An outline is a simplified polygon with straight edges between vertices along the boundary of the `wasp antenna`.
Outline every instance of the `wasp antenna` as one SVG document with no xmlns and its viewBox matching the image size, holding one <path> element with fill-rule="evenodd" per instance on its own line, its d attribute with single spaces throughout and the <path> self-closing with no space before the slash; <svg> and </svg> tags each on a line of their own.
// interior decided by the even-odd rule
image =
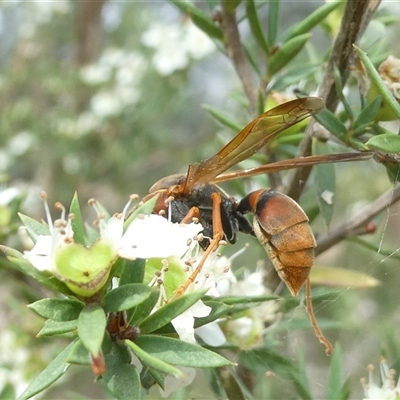
<svg viewBox="0 0 400 400">
<path fill-rule="evenodd" d="M 311 295 L 311 285 L 309 277 L 306 281 L 306 301 L 307 311 L 309 315 L 312 327 L 313 327 L 316 336 L 320 343 L 324 345 L 325 347 L 325 351 L 327 355 L 331 355 L 333 351 L 333 348 L 331 344 L 328 339 L 326 339 L 321 330 L 315 317 L 315 315 L 313 309 Z"/>
</svg>

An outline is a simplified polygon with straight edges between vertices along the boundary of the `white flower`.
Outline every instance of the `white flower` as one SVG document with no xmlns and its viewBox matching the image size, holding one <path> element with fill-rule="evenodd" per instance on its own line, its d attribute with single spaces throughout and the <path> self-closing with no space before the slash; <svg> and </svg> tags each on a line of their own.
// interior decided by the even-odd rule
<svg viewBox="0 0 400 400">
<path fill-rule="evenodd" d="M 153 23 L 150 27 L 142 36 L 142 43 L 146 46 L 151 47 L 156 49 L 153 59 L 153 63 L 157 71 L 162 75 L 171 75 L 174 71 L 183 69 L 187 67 L 191 58 L 195 59 L 199 59 L 209 54 L 215 50 L 215 46 L 208 36 L 198 28 L 189 20 L 182 24 L 178 25 Z"/>
<path fill-rule="evenodd" d="M 127 259 L 144 258 L 166 258 L 174 256 L 181 257 L 188 251 L 188 243 L 203 229 L 201 224 L 181 224 L 169 222 L 167 219 L 158 215 L 150 215 L 137 218 L 129 225 L 127 230 L 118 243 L 118 252 L 119 256 Z"/>
<path fill-rule="evenodd" d="M 28 150 L 36 143 L 36 139 L 33 134 L 29 131 L 21 131 L 14 136 L 8 143 L 8 150 L 11 154 L 15 156 L 19 156 L 23 154 Z"/>
<path fill-rule="evenodd" d="M 122 105 L 118 96 L 112 91 L 101 91 L 92 97 L 90 104 L 92 113 L 93 112 L 97 117 L 104 118 L 117 115 L 122 111 Z"/>
<path fill-rule="evenodd" d="M 40 235 L 35 237 L 35 244 L 32 250 L 23 252 L 25 257 L 36 269 L 42 271 L 47 270 L 54 273 L 56 269 L 55 255 L 57 250 L 73 243 L 73 232 L 71 226 L 71 218 L 66 219 L 65 209 L 61 207 L 61 217 L 53 223 L 48 205 L 46 199 L 47 197 L 45 193 L 41 194 L 44 202 L 49 231 L 49 235 Z"/>
<path fill-rule="evenodd" d="M 178 366 L 178 368 L 183 372 L 182 377 L 177 378 L 171 375 L 166 375 L 164 383 L 164 390 L 159 389 L 162 397 L 165 398 L 178 389 L 189 385 L 192 383 L 196 375 L 196 370 L 193 368 Z"/>
<path fill-rule="evenodd" d="M 80 74 L 81 78 L 84 82 L 88 84 L 95 85 L 101 84 L 106 82 L 110 79 L 112 70 L 108 65 L 97 63 L 99 64 L 93 64 L 85 66 L 81 69 Z"/>
<path fill-rule="evenodd" d="M 265 323 L 270 323 L 276 320 L 277 316 L 278 304 L 274 301 L 267 301 L 246 311 L 244 315 L 236 319 L 228 320 L 223 323 L 223 331 L 231 342 L 236 343 L 243 348 L 251 348 L 260 344 L 262 340 L 262 336 L 265 330 Z M 258 268 L 255 272 L 251 273 L 245 270 L 244 279 L 233 283 L 229 290 L 228 294 L 235 296 L 260 296 L 268 295 L 270 293 L 263 283 L 263 273 L 262 268 Z"/>
<path fill-rule="evenodd" d="M 9 204 L 19 195 L 20 195 L 20 190 L 14 187 L 11 187 L 3 190 L 0 190 L 0 206 L 5 206 Z"/>
<path fill-rule="evenodd" d="M 185 311 L 180 315 L 172 320 L 171 322 L 179 336 L 181 340 L 191 343 L 196 343 L 194 335 L 195 331 L 194 326 L 194 318 L 198 318 L 205 317 L 209 315 L 211 311 L 211 307 L 207 306 L 200 300 L 195 303 L 195 304 Z"/>
<path fill-rule="evenodd" d="M 372 365 L 368 366 L 369 374 L 368 383 L 363 379 L 361 380 L 363 387 L 365 396 L 364 400 L 370 399 L 377 400 L 400 400 L 400 378 L 396 384 L 394 380 L 395 371 L 390 369 L 389 368 L 386 360 L 382 358 L 380 365 L 380 378 L 381 384 L 376 382 L 373 372 L 374 368 Z"/>
</svg>

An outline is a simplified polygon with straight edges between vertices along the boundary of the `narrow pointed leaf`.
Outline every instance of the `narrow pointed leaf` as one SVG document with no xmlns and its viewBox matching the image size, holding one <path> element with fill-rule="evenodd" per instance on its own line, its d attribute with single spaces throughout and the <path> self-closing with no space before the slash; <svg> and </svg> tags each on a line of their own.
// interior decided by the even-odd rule
<svg viewBox="0 0 400 400">
<path fill-rule="evenodd" d="M 84 345 L 90 353 L 94 356 L 98 356 L 100 351 L 104 336 L 105 332 L 106 324 L 106 317 L 103 309 L 99 305 L 95 304 L 89 304 L 82 310 L 79 316 L 78 321 L 78 334 Z"/>
<path fill-rule="evenodd" d="M 104 310 L 107 312 L 115 312 L 127 310 L 136 306 L 144 302 L 150 295 L 154 290 L 151 288 L 145 285 L 137 283 L 132 283 L 130 284 L 126 284 L 108 292 L 104 297 Z"/>
<path fill-rule="evenodd" d="M 374 136 L 367 141 L 366 144 L 369 148 L 377 149 L 386 153 L 400 153 L 400 136 L 394 133 L 387 133 L 375 136 Z"/>
<path fill-rule="evenodd" d="M 345 141 L 347 133 L 347 128 L 332 112 L 325 108 L 318 113 L 312 116 L 331 133 L 338 138 L 343 141 Z"/>
<path fill-rule="evenodd" d="M 67 333 L 77 331 L 77 320 L 65 321 L 59 321 L 47 320 L 44 325 L 42 329 L 38 332 L 37 337 L 63 335 Z"/>
<path fill-rule="evenodd" d="M 214 321 L 228 314 L 232 307 L 220 302 L 216 301 L 205 301 L 204 303 L 212 309 L 210 313 L 207 317 L 197 318 L 195 320 L 195 328 L 197 328 L 204 325 Z"/>
<path fill-rule="evenodd" d="M 316 266 L 311 269 L 310 276 L 311 282 L 312 284 L 338 287 L 368 288 L 377 287 L 380 283 L 378 280 L 370 275 L 357 271 L 331 267 L 320 267 Z"/>
<path fill-rule="evenodd" d="M 65 321 L 76 320 L 84 306 L 84 304 L 78 300 L 71 299 L 49 298 L 45 298 L 47 299 L 42 299 L 31 304 L 27 306 L 32 309 L 44 318 L 49 319 L 56 321 Z"/>
<path fill-rule="evenodd" d="M 73 294 L 69 288 L 64 283 L 53 276 L 50 272 L 46 271 L 39 271 L 29 262 L 26 259 L 22 258 L 21 259 L 19 254 L 17 259 L 13 256 L 7 256 L 8 260 L 21 272 L 26 275 L 29 276 L 38 282 L 51 289 L 57 292 L 67 295 L 71 295 Z M 4 245 L 2 249 L 4 252 Z"/>
<path fill-rule="evenodd" d="M 65 361 L 71 364 L 84 365 L 91 365 L 91 358 L 90 354 L 83 344 L 81 340 L 78 339 L 75 343 L 71 351 Z"/>
<path fill-rule="evenodd" d="M 5 246 L 0 244 L 0 251 L 1 251 L 5 254 L 7 258 L 11 257 L 15 259 L 24 259 L 24 255 L 20 252 L 17 250 L 10 247 Z"/>
<path fill-rule="evenodd" d="M 72 222 L 71 220 L 72 229 L 74 233 L 74 241 L 83 245 L 85 245 L 86 241 L 84 231 L 84 226 L 83 224 L 77 192 L 75 192 L 75 193 L 70 206 L 70 211 L 73 215 Z"/>
<path fill-rule="evenodd" d="M 48 387 L 57 380 L 65 373 L 69 366 L 65 361 L 75 342 L 72 342 L 54 358 L 52 362 L 35 378 L 24 392 L 19 396 L 18 400 L 26 400 L 30 398 L 39 393 Z"/>
<path fill-rule="evenodd" d="M 251 30 L 254 37 L 265 54 L 267 56 L 270 52 L 268 44 L 264 36 L 263 30 L 262 30 L 258 16 L 257 11 L 254 0 L 246 0 L 246 11 Z"/>
<path fill-rule="evenodd" d="M 398 102 L 383 81 L 378 72 L 375 68 L 373 64 L 368 57 L 367 54 L 358 47 L 353 45 L 356 51 L 368 73 L 371 79 L 373 84 L 375 84 L 379 92 L 383 96 L 383 101 L 387 107 L 389 107 L 398 120 L 400 118 L 400 106 Z"/>
<path fill-rule="evenodd" d="M 268 67 L 268 75 L 270 78 L 273 76 L 290 62 L 301 50 L 310 38 L 310 34 L 303 34 L 290 39 L 286 42 L 270 57 Z"/>
<path fill-rule="evenodd" d="M 327 389 L 326 400 L 343 400 L 342 376 L 341 378 L 342 371 L 341 370 L 342 357 L 340 345 L 336 345 L 333 353 L 330 365 L 328 382 Z"/>
<path fill-rule="evenodd" d="M 137 344 L 126 339 L 126 343 L 130 348 L 134 354 L 148 366 L 157 370 L 174 376 L 178 378 L 182 376 L 182 372 L 179 369 L 155 356 L 152 355 L 142 348 Z"/>
<path fill-rule="evenodd" d="M 321 22 L 334 10 L 340 5 L 341 1 L 333 1 L 335 2 L 330 2 L 323 5 L 313 12 L 299 23 L 290 28 L 288 32 L 284 34 L 286 40 L 299 35 L 309 32 L 316 26 Z"/>
<path fill-rule="evenodd" d="M 218 354 L 197 345 L 191 344 L 177 339 L 166 337 L 147 335 L 143 335 L 136 340 L 136 344 L 143 350 L 155 357 L 160 359 L 167 363 L 190 367 L 206 368 L 228 366 L 232 366 L 232 362 L 223 357 Z"/>
<path fill-rule="evenodd" d="M 138 307 L 132 310 L 128 310 L 127 315 L 127 320 L 130 325 L 138 326 L 140 323 L 150 315 L 158 300 L 160 295 L 158 290 L 151 293 L 149 297 Z"/>
<path fill-rule="evenodd" d="M 205 291 L 199 291 L 188 294 L 182 296 L 170 302 L 143 320 L 139 326 L 142 333 L 147 333 L 152 332 L 160 328 L 168 323 L 173 319 L 185 311 L 189 308 L 204 296 Z"/>
<path fill-rule="evenodd" d="M 121 364 L 118 368 L 114 370 L 112 375 L 106 373 L 103 377 L 108 389 L 111 392 L 115 399 L 121 400 L 125 400 L 138 399 L 142 398 L 141 391 L 140 376 L 138 371 L 135 365 L 125 364 Z"/>
<path fill-rule="evenodd" d="M 297 368 L 290 369 L 289 372 L 295 386 L 298 392 L 300 397 L 304 399 L 313 399 L 310 388 L 309 383 L 306 372 L 306 367 L 304 359 L 304 356 L 299 346 L 298 351 L 298 364 Z"/>
<path fill-rule="evenodd" d="M 228 127 L 232 129 L 236 132 L 239 132 L 243 127 L 242 125 L 233 121 L 230 115 L 228 115 L 224 114 L 212 107 L 208 105 L 202 105 L 203 110 L 204 109 L 211 115 L 219 122 L 223 125 Z"/>
<path fill-rule="evenodd" d="M 223 34 L 221 30 L 208 16 L 195 6 L 189 2 L 185 2 L 178 0 L 171 0 L 169 1 L 182 11 L 190 16 L 194 24 L 209 36 L 218 39 L 223 40 Z"/>
<path fill-rule="evenodd" d="M 144 259 L 137 259 L 133 261 L 125 259 L 120 259 L 122 260 L 120 280 L 119 283 L 120 286 L 131 283 L 142 283 L 144 278 L 145 272 L 145 265 L 146 263 Z"/>
<path fill-rule="evenodd" d="M 278 1 L 269 1 L 268 23 L 267 27 L 268 31 L 268 42 L 270 47 L 274 46 L 278 35 L 278 33 L 280 22 L 280 0 L 276 0 Z"/>
<path fill-rule="evenodd" d="M 45 224 L 37 221 L 26 215 L 20 213 L 18 214 L 23 224 L 26 228 L 29 235 L 32 239 L 34 241 L 36 241 L 37 237 L 41 235 L 45 236 L 50 234 L 49 227 Z"/>
<path fill-rule="evenodd" d="M 382 96 L 378 96 L 369 103 L 360 113 L 357 117 L 354 123 L 353 127 L 354 131 L 361 127 L 365 126 L 373 122 L 382 102 Z"/>
<path fill-rule="evenodd" d="M 351 107 L 347 100 L 347 99 L 343 91 L 343 86 L 341 74 L 338 67 L 336 65 L 334 68 L 334 78 L 336 90 L 337 95 L 350 119 L 353 120 L 353 112 Z"/>
</svg>

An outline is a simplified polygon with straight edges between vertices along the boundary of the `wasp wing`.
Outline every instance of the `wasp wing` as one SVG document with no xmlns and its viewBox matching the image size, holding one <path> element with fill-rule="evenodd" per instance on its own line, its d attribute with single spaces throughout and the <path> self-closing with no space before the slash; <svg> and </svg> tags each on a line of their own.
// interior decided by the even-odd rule
<svg viewBox="0 0 400 400">
<path fill-rule="evenodd" d="M 184 191 L 187 192 L 195 185 L 203 185 L 211 181 L 226 170 L 251 156 L 264 146 L 278 134 L 289 127 L 318 112 L 324 108 L 324 103 L 322 99 L 318 97 L 305 97 L 284 103 L 265 112 L 251 122 L 241 131 L 226 145 L 216 154 L 202 162 L 190 165 L 188 171 L 185 184 Z"/>
</svg>

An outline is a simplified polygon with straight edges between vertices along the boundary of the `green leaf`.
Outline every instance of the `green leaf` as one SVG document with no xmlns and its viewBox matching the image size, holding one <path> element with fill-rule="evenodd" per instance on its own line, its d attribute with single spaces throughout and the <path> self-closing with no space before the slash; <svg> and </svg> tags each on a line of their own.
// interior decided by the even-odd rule
<svg viewBox="0 0 400 400">
<path fill-rule="evenodd" d="M 228 115 L 224 114 L 212 107 L 204 104 L 202 107 L 205 110 L 219 122 L 223 125 L 228 127 L 232 129 L 236 132 L 239 132 L 243 127 L 242 125 L 233 121 L 230 115 Z"/>
<path fill-rule="evenodd" d="M 223 34 L 221 30 L 210 18 L 194 5 L 188 2 L 184 2 L 180 0 L 171 0 L 169 1 L 182 11 L 190 16 L 194 24 L 209 36 L 212 38 L 215 38 L 221 40 L 223 39 Z"/>
<path fill-rule="evenodd" d="M 48 271 L 39 271 L 29 262 L 26 259 L 22 258 L 18 254 L 18 257 L 11 256 L 7 256 L 8 260 L 13 263 L 18 270 L 24 274 L 31 277 L 38 282 L 51 289 L 57 292 L 67 295 L 73 295 L 72 291 L 66 286 L 66 284 L 55 277 Z M 0 248 L 5 252 L 5 245 Z"/>
<path fill-rule="evenodd" d="M 332 112 L 325 108 L 318 113 L 312 116 L 331 133 L 342 141 L 346 141 L 347 129 L 346 127 Z"/>
<path fill-rule="evenodd" d="M 358 47 L 353 44 L 353 46 L 357 53 L 360 59 L 367 71 L 372 82 L 371 88 L 373 84 L 382 96 L 384 105 L 390 109 L 393 114 L 393 118 L 388 119 L 400 119 L 400 105 L 384 82 L 377 71 L 365 52 L 364 52 Z"/>
<path fill-rule="evenodd" d="M 7 400 L 14 399 L 16 398 L 16 394 L 14 386 L 10 383 L 6 383 L 2 389 L 0 393 L 0 400 Z"/>
<path fill-rule="evenodd" d="M 324 19 L 334 10 L 340 5 L 341 1 L 333 1 L 335 2 L 330 2 L 323 5 L 313 12 L 299 23 L 293 26 L 283 35 L 286 40 L 299 35 L 304 34 L 309 32 Z"/>
<path fill-rule="evenodd" d="M 256 6 L 255 5 L 254 0 L 246 0 L 246 10 L 247 16 L 250 26 L 251 31 L 254 37 L 263 51 L 267 56 L 270 52 L 269 46 L 264 36 L 263 31 L 261 27 L 257 12 Z"/>
<path fill-rule="evenodd" d="M 131 309 L 127 312 L 128 316 L 127 315 L 127 320 L 130 325 L 138 326 L 142 321 L 150 315 L 158 300 L 160 295 L 158 290 L 151 293 L 147 300 L 145 301 L 137 308 L 130 314 Z"/>
<path fill-rule="evenodd" d="M 388 133 L 374 136 L 367 141 L 366 144 L 369 148 L 377 149 L 386 153 L 400 153 L 400 136 L 394 133 Z"/>
<path fill-rule="evenodd" d="M 348 102 L 346 97 L 343 92 L 343 85 L 341 75 L 338 67 L 336 65 L 334 68 L 334 77 L 336 92 L 340 101 L 344 107 L 345 111 L 350 119 L 353 120 L 353 112 L 349 103 Z"/>
<path fill-rule="evenodd" d="M 295 37 L 287 41 L 270 57 L 268 65 L 268 75 L 269 79 L 273 76 L 290 62 L 301 50 L 310 38 L 310 34 L 304 34 Z"/>
<path fill-rule="evenodd" d="M 303 354 L 300 347 L 298 347 L 298 364 L 297 368 L 290 369 L 289 372 L 295 386 L 300 397 L 306 400 L 312 399 L 313 397 L 311 394 L 310 388 L 306 372 L 306 367 Z"/>
<path fill-rule="evenodd" d="M 108 292 L 104 297 L 104 310 L 107 312 L 114 312 L 127 310 L 136 306 L 147 300 L 150 294 L 155 291 L 151 288 L 145 285 L 137 283 L 131 283 L 119 287 Z"/>
<path fill-rule="evenodd" d="M 232 370 L 227 368 L 220 368 L 220 381 L 226 393 L 228 400 L 246 400 L 246 397 L 242 391 L 240 386 L 237 381 L 233 375 Z"/>
<path fill-rule="evenodd" d="M 50 235 L 50 233 L 48 225 L 44 223 L 41 223 L 35 220 L 30 217 L 20 213 L 18 213 L 19 216 L 23 224 L 26 228 L 29 235 L 34 242 L 36 242 L 37 238 L 37 237 L 41 235 L 46 236 Z"/>
<path fill-rule="evenodd" d="M 222 296 L 215 299 L 213 299 L 228 305 L 243 304 L 250 304 L 259 303 L 272 300 L 277 300 L 281 299 L 281 297 L 273 295 L 267 295 L 263 296 Z M 205 297 L 206 300 L 209 297 Z"/>
<path fill-rule="evenodd" d="M 311 269 L 310 276 L 310 280 L 313 285 L 319 285 L 339 287 L 368 288 L 377 287 L 380 283 L 380 281 L 368 274 L 357 271 L 340 268 L 330 267 L 323 267 L 315 266 Z"/>
<path fill-rule="evenodd" d="M 105 332 L 106 324 L 106 317 L 103 309 L 99 305 L 95 304 L 88 304 L 81 312 L 78 319 L 78 334 L 84 345 L 91 354 L 95 357 L 99 355 Z"/>
<path fill-rule="evenodd" d="M 5 246 L 0 244 L 0 250 L 5 254 L 8 259 L 11 257 L 15 259 L 20 259 L 26 261 L 23 254 L 17 250 L 10 247 Z"/>
<path fill-rule="evenodd" d="M 42 328 L 37 335 L 38 337 L 51 336 L 62 335 L 71 332 L 76 331 L 78 322 L 77 320 L 65 321 L 59 321 L 47 320 Z"/>
<path fill-rule="evenodd" d="M 382 96 L 378 96 L 372 100 L 366 107 L 364 107 L 357 117 L 353 125 L 353 130 L 355 131 L 363 127 L 367 126 L 373 122 L 382 102 Z"/>
<path fill-rule="evenodd" d="M 144 279 L 146 261 L 143 259 L 137 259 L 133 261 L 125 259 L 119 259 L 122 260 L 120 279 L 118 284 L 121 286 L 131 283 L 142 283 Z"/>
<path fill-rule="evenodd" d="M 332 356 L 329 372 L 326 400 L 348 400 L 348 388 L 346 383 L 342 385 L 342 370 L 341 372 L 342 356 L 341 347 L 338 345 L 336 345 Z"/>
<path fill-rule="evenodd" d="M 75 320 L 78 318 L 79 314 L 84 306 L 84 303 L 77 300 L 71 299 L 49 298 L 45 298 L 47 299 L 42 299 L 31 304 L 27 306 L 32 309 L 44 318 L 49 319 L 56 321 L 66 321 Z"/>
<path fill-rule="evenodd" d="M 155 357 L 162 360 L 167 363 L 183 366 L 198 368 L 209 368 L 227 366 L 232 366 L 233 363 L 218 354 L 194 344 L 187 343 L 178 339 L 173 339 L 173 338 L 149 335 L 143 335 L 136 340 L 136 344 L 144 351 Z"/>
<path fill-rule="evenodd" d="M 335 199 L 336 184 L 334 164 L 319 164 L 314 167 L 316 184 L 317 198 L 322 217 L 326 228 L 328 229 L 332 218 Z M 318 155 L 322 154 L 327 154 L 329 151 L 326 144 L 319 141 L 314 141 L 314 153 Z"/>
<path fill-rule="evenodd" d="M 139 327 L 142 333 L 149 333 L 154 331 L 160 328 L 170 322 L 174 318 L 181 314 L 189 308 L 204 296 L 205 291 L 199 291 L 186 294 L 176 299 L 171 301 L 146 318 L 140 323 Z"/>
<path fill-rule="evenodd" d="M 75 344 L 72 342 L 54 358 L 52 362 L 32 381 L 28 387 L 18 398 L 18 400 L 26 400 L 30 398 L 39 393 L 48 387 L 62 376 L 68 370 L 69 364 L 65 362 L 65 360 Z"/>
<path fill-rule="evenodd" d="M 232 307 L 220 302 L 216 301 L 206 301 L 204 302 L 207 306 L 211 307 L 211 311 L 209 315 L 205 317 L 195 319 L 195 328 L 197 328 L 204 325 L 214 321 L 228 314 Z"/>
<path fill-rule="evenodd" d="M 70 211 L 73 215 L 72 222 L 71 220 L 72 229 L 74 233 L 74 241 L 83 245 L 85 245 L 86 241 L 84 231 L 84 226 L 83 224 L 77 192 L 75 192 L 75 193 L 70 206 Z"/>
<path fill-rule="evenodd" d="M 268 42 L 270 47 L 274 46 L 278 33 L 280 22 L 280 0 L 276 0 L 278 1 L 269 1 L 268 6 L 269 4 L 268 17 L 267 31 L 268 37 Z"/>
<path fill-rule="evenodd" d="M 134 354 L 148 366 L 157 370 L 174 376 L 178 378 L 182 377 L 182 373 L 179 369 L 156 357 L 148 353 L 135 343 L 128 340 L 124 341 L 130 348 Z"/>
<path fill-rule="evenodd" d="M 66 359 L 66 360 L 69 364 L 86 365 L 91 365 L 92 360 L 91 359 L 90 354 L 83 344 L 81 340 L 78 339 L 75 343 L 70 353 Z"/>
<path fill-rule="evenodd" d="M 127 400 L 138 399 L 142 398 L 140 378 L 139 373 L 135 365 L 123 364 L 118 367 L 119 368 L 114 369 L 112 374 L 105 374 L 103 377 L 108 389 L 111 392 L 115 399 L 122 400 Z"/>
</svg>

